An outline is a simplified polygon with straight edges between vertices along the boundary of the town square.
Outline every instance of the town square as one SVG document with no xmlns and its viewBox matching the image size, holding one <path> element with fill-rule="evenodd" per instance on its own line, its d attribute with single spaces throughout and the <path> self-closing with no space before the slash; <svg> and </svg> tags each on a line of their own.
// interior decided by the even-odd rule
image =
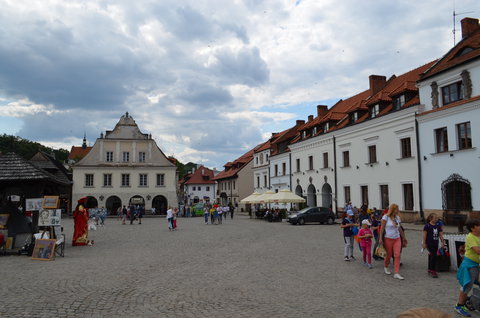
<svg viewBox="0 0 480 318">
<path fill-rule="evenodd" d="M 0 307 L 0 317 L 385 317 L 412 318 L 480 317 L 480 37 L 479 2 L 475 0 L 400 2 L 310 0 L 250 1 L 184 0 L 119 2 L 103 0 L 0 1 Z"/>
</svg>

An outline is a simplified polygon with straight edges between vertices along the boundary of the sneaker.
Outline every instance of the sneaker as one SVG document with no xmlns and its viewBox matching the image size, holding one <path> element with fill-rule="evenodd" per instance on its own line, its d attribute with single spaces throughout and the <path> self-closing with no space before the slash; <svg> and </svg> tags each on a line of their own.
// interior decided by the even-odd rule
<svg viewBox="0 0 480 318">
<path fill-rule="evenodd" d="M 404 280 L 404 277 L 397 273 L 395 273 L 393 277 L 393 278 L 401 280 Z"/>
<path fill-rule="evenodd" d="M 373 267 L 373 265 L 371 264 L 367 264 L 367 267 L 370 269 L 374 268 Z"/>
<path fill-rule="evenodd" d="M 391 273 L 387 267 L 384 267 L 384 271 L 386 275 L 390 275 Z"/>
<path fill-rule="evenodd" d="M 349 257 L 346 256 L 344 259 L 344 261 L 350 261 Z"/>
<path fill-rule="evenodd" d="M 353 256 L 351 256 L 350 259 L 351 260 L 355 261 L 357 259 Z"/>
<path fill-rule="evenodd" d="M 464 306 L 458 306 L 458 305 L 454 307 L 455 311 L 462 316 L 467 317 L 471 317 L 471 315 L 467 308 Z"/>
<path fill-rule="evenodd" d="M 431 273 L 430 273 L 432 278 L 438 278 L 438 275 L 436 271 L 431 271 Z"/>
</svg>

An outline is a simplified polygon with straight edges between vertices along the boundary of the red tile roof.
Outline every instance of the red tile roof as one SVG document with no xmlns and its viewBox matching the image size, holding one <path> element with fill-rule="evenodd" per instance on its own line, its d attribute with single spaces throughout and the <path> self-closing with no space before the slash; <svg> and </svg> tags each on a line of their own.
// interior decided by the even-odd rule
<svg viewBox="0 0 480 318">
<path fill-rule="evenodd" d="M 203 166 L 199 166 L 193 174 L 191 174 L 189 180 L 184 183 L 187 184 L 215 184 L 215 181 L 213 180 L 214 176 L 214 172 L 208 168 L 207 168 Z"/>
<path fill-rule="evenodd" d="M 254 149 L 260 145 L 257 145 L 257 146 L 232 162 L 229 162 L 223 166 L 227 168 L 221 172 L 215 177 L 214 176 L 213 180 L 218 180 L 236 177 L 238 172 L 247 164 L 252 160 L 253 160 Z"/>
<path fill-rule="evenodd" d="M 480 28 L 469 36 L 463 39 L 439 60 L 421 75 L 421 80 L 428 78 L 437 74 L 448 70 L 454 67 L 465 63 L 472 60 L 480 58 Z"/>
<path fill-rule="evenodd" d="M 93 147 L 84 147 L 86 148 L 80 147 L 72 146 L 69 154 L 68 159 L 73 160 L 79 160 L 85 157 L 90 151 Z"/>
</svg>

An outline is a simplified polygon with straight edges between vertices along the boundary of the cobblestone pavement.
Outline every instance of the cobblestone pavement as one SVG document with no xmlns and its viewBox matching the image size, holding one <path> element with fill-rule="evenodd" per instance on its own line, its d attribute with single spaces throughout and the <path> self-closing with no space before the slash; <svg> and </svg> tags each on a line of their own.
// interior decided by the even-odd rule
<svg viewBox="0 0 480 318">
<path fill-rule="evenodd" d="M 375 261 L 375 268 L 370 270 L 362 265 L 357 247 L 354 252 L 358 260 L 354 262 L 343 262 L 343 239 L 339 225 L 316 225 L 292 226 L 287 223 L 269 223 L 236 215 L 233 221 L 229 219 L 222 225 L 204 225 L 202 218 L 178 219 L 179 231 L 169 232 L 165 218 L 146 218 L 142 225 L 123 225 L 116 219 L 107 219 L 106 226 L 90 233 L 90 238 L 95 240 L 95 246 L 72 247 L 70 243 L 73 225 L 72 219 L 63 219 L 68 242 L 64 258 L 57 257 L 53 262 L 35 261 L 25 256 L 0 256 L 0 317 L 289 317 L 394 317 L 400 312 L 410 308 L 427 306 L 451 313 L 458 289 L 454 272 L 440 274 L 440 279 L 432 279 L 426 275 L 427 256 L 420 254 L 421 231 L 407 230 L 410 247 L 404 249 L 401 272 L 405 279 L 401 282 L 383 274 L 383 264 Z"/>
</svg>

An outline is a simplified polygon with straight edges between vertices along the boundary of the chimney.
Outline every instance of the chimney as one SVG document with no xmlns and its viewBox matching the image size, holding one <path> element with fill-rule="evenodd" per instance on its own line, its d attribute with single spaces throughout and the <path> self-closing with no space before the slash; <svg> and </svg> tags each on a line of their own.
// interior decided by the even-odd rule
<svg viewBox="0 0 480 318">
<path fill-rule="evenodd" d="M 386 78 L 385 76 L 375 75 L 371 75 L 369 76 L 370 92 L 370 96 L 373 96 L 385 87 L 387 82 L 386 83 Z"/>
<path fill-rule="evenodd" d="M 317 105 L 317 117 L 320 118 L 324 116 L 325 116 L 328 111 L 328 107 L 325 105 Z"/>
<path fill-rule="evenodd" d="M 469 36 L 479 29 L 480 28 L 478 19 L 470 18 L 469 19 L 468 17 L 461 20 L 462 38 L 463 39 Z"/>
<path fill-rule="evenodd" d="M 306 123 L 305 122 L 304 120 L 296 120 L 296 126 L 302 125 Z"/>
<path fill-rule="evenodd" d="M 312 121 L 314 116 L 313 115 L 309 115 L 308 118 L 308 122 L 311 122 Z"/>
</svg>

